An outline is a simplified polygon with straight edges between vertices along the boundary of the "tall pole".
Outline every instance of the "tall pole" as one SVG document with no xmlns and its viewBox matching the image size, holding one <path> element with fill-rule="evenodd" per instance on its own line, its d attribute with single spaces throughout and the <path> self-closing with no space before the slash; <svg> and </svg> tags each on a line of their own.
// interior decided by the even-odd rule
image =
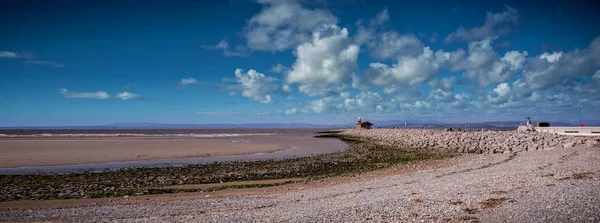
<svg viewBox="0 0 600 223">
<path fill-rule="evenodd" d="M 450 112 L 452 111 L 448 112 L 449 116 L 450 128 L 452 128 L 452 112 Z"/>
<path fill-rule="evenodd" d="M 466 109 L 465 112 L 465 132 L 467 130 L 468 116 L 468 109 Z"/>
<path fill-rule="evenodd" d="M 583 105 L 580 105 L 579 118 L 579 125 L 580 127 L 582 123 L 581 122 L 581 116 Z"/>
</svg>

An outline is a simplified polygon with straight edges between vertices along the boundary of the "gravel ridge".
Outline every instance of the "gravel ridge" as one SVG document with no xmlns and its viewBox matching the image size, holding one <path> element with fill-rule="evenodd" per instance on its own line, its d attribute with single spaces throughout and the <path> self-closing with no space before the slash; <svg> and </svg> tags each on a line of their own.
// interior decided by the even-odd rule
<svg viewBox="0 0 600 223">
<path fill-rule="evenodd" d="M 466 132 L 456 131 L 449 131 L 425 129 L 373 129 L 369 130 L 355 130 L 345 131 L 343 134 L 368 138 L 377 142 L 395 146 L 401 148 L 421 150 L 423 149 L 444 152 L 475 153 L 484 153 L 488 154 L 510 152 L 517 152 L 533 150 L 544 150 L 562 148 L 572 148 L 578 146 L 600 146 L 600 137 L 596 136 L 574 136 L 560 135 L 551 133 L 533 132 L 507 131 L 470 131 Z"/>
</svg>

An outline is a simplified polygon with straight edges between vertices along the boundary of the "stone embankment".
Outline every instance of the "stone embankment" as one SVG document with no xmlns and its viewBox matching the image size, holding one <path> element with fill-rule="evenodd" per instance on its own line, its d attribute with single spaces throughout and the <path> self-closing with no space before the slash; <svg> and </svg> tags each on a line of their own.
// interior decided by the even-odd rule
<svg viewBox="0 0 600 223">
<path fill-rule="evenodd" d="M 492 154 L 493 153 L 505 153 L 525 151 L 554 149 L 555 148 L 569 148 L 579 146 L 600 146 L 600 137 L 555 135 L 551 133 L 531 132 L 505 131 L 471 131 L 467 132 L 438 130 L 406 129 L 373 129 L 369 130 L 350 130 L 342 133 L 346 135 L 362 137 L 381 143 L 407 149 L 426 150 L 441 152 L 480 153 Z"/>
</svg>

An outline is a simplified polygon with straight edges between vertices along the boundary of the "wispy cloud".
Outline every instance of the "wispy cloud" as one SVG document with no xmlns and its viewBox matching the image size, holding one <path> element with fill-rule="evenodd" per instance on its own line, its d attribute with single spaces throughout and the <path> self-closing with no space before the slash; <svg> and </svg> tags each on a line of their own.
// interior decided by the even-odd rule
<svg viewBox="0 0 600 223">
<path fill-rule="evenodd" d="M 43 66 L 47 66 L 55 68 L 59 68 L 64 66 L 64 64 L 62 64 L 55 62 L 51 61 L 37 60 L 29 60 L 24 62 L 26 63 L 24 64 L 38 65 Z"/>
<path fill-rule="evenodd" d="M 197 112 L 197 114 L 204 115 L 215 115 L 220 116 L 233 115 L 237 115 L 242 114 L 245 112 L 233 111 L 200 111 L 202 112 Z"/>
<path fill-rule="evenodd" d="M 223 39 L 216 45 L 204 45 L 200 46 L 204 49 L 215 50 L 221 50 L 223 51 L 223 55 L 229 57 L 245 57 L 249 55 L 249 51 L 246 47 L 239 45 L 236 46 L 235 49 L 231 49 L 227 40 Z"/>
<path fill-rule="evenodd" d="M 4 51 L 0 51 L 0 59 L 29 59 L 33 58 L 33 53 L 29 52 L 22 52 Z"/>
<path fill-rule="evenodd" d="M 34 54 L 30 52 L 22 52 L 4 51 L 0 51 L 0 59 L 24 59 L 25 61 L 24 63 L 28 65 L 35 65 L 46 66 L 55 68 L 59 68 L 64 66 L 64 64 L 58 63 L 53 61 L 43 60 L 34 60 Z"/>
<path fill-rule="evenodd" d="M 59 89 L 59 93 L 63 95 L 66 98 L 81 98 L 100 99 L 106 99 L 111 98 L 109 94 L 103 91 L 91 92 L 73 92 L 66 90 L 68 89 L 62 88 L 64 89 Z"/>
<path fill-rule="evenodd" d="M 118 93 L 116 97 L 122 100 L 129 100 L 140 99 L 140 97 L 139 95 L 128 92 L 121 92 L 123 93 Z"/>
<path fill-rule="evenodd" d="M 1 51 L 0 54 L 0 58 L 16 58 L 17 56 L 18 55 L 14 52 L 6 51 Z"/>
<path fill-rule="evenodd" d="M 188 77 L 189 78 L 181 79 L 181 82 L 180 80 L 179 85 L 183 87 L 184 86 L 188 85 L 189 84 L 196 84 L 197 82 L 198 81 L 194 78 Z"/>
<path fill-rule="evenodd" d="M 92 99 L 108 99 L 112 98 L 124 100 L 131 100 L 144 99 L 139 95 L 128 92 L 122 92 L 115 95 L 117 96 L 113 96 L 104 91 L 88 92 L 73 92 L 68 90 L 64 88 L 58 90 L 58 92 L 64 96 L 66 98 Z"/>
</svg>

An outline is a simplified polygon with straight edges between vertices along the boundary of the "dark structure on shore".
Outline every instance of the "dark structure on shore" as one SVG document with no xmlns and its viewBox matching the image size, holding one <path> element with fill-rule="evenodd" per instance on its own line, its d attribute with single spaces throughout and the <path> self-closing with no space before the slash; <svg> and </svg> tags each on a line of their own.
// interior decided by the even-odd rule
<svg viewBox="0 0 600 223">
<path fill-rule="evenodd" d="M 372 129 L 373 124 L 367 121 L 366 122 L 362 122 L 360 117 L 359 116 L 358 121 L 356 125 L 356 129 L 358 130 L 365 129 Z"/>
</svg>

